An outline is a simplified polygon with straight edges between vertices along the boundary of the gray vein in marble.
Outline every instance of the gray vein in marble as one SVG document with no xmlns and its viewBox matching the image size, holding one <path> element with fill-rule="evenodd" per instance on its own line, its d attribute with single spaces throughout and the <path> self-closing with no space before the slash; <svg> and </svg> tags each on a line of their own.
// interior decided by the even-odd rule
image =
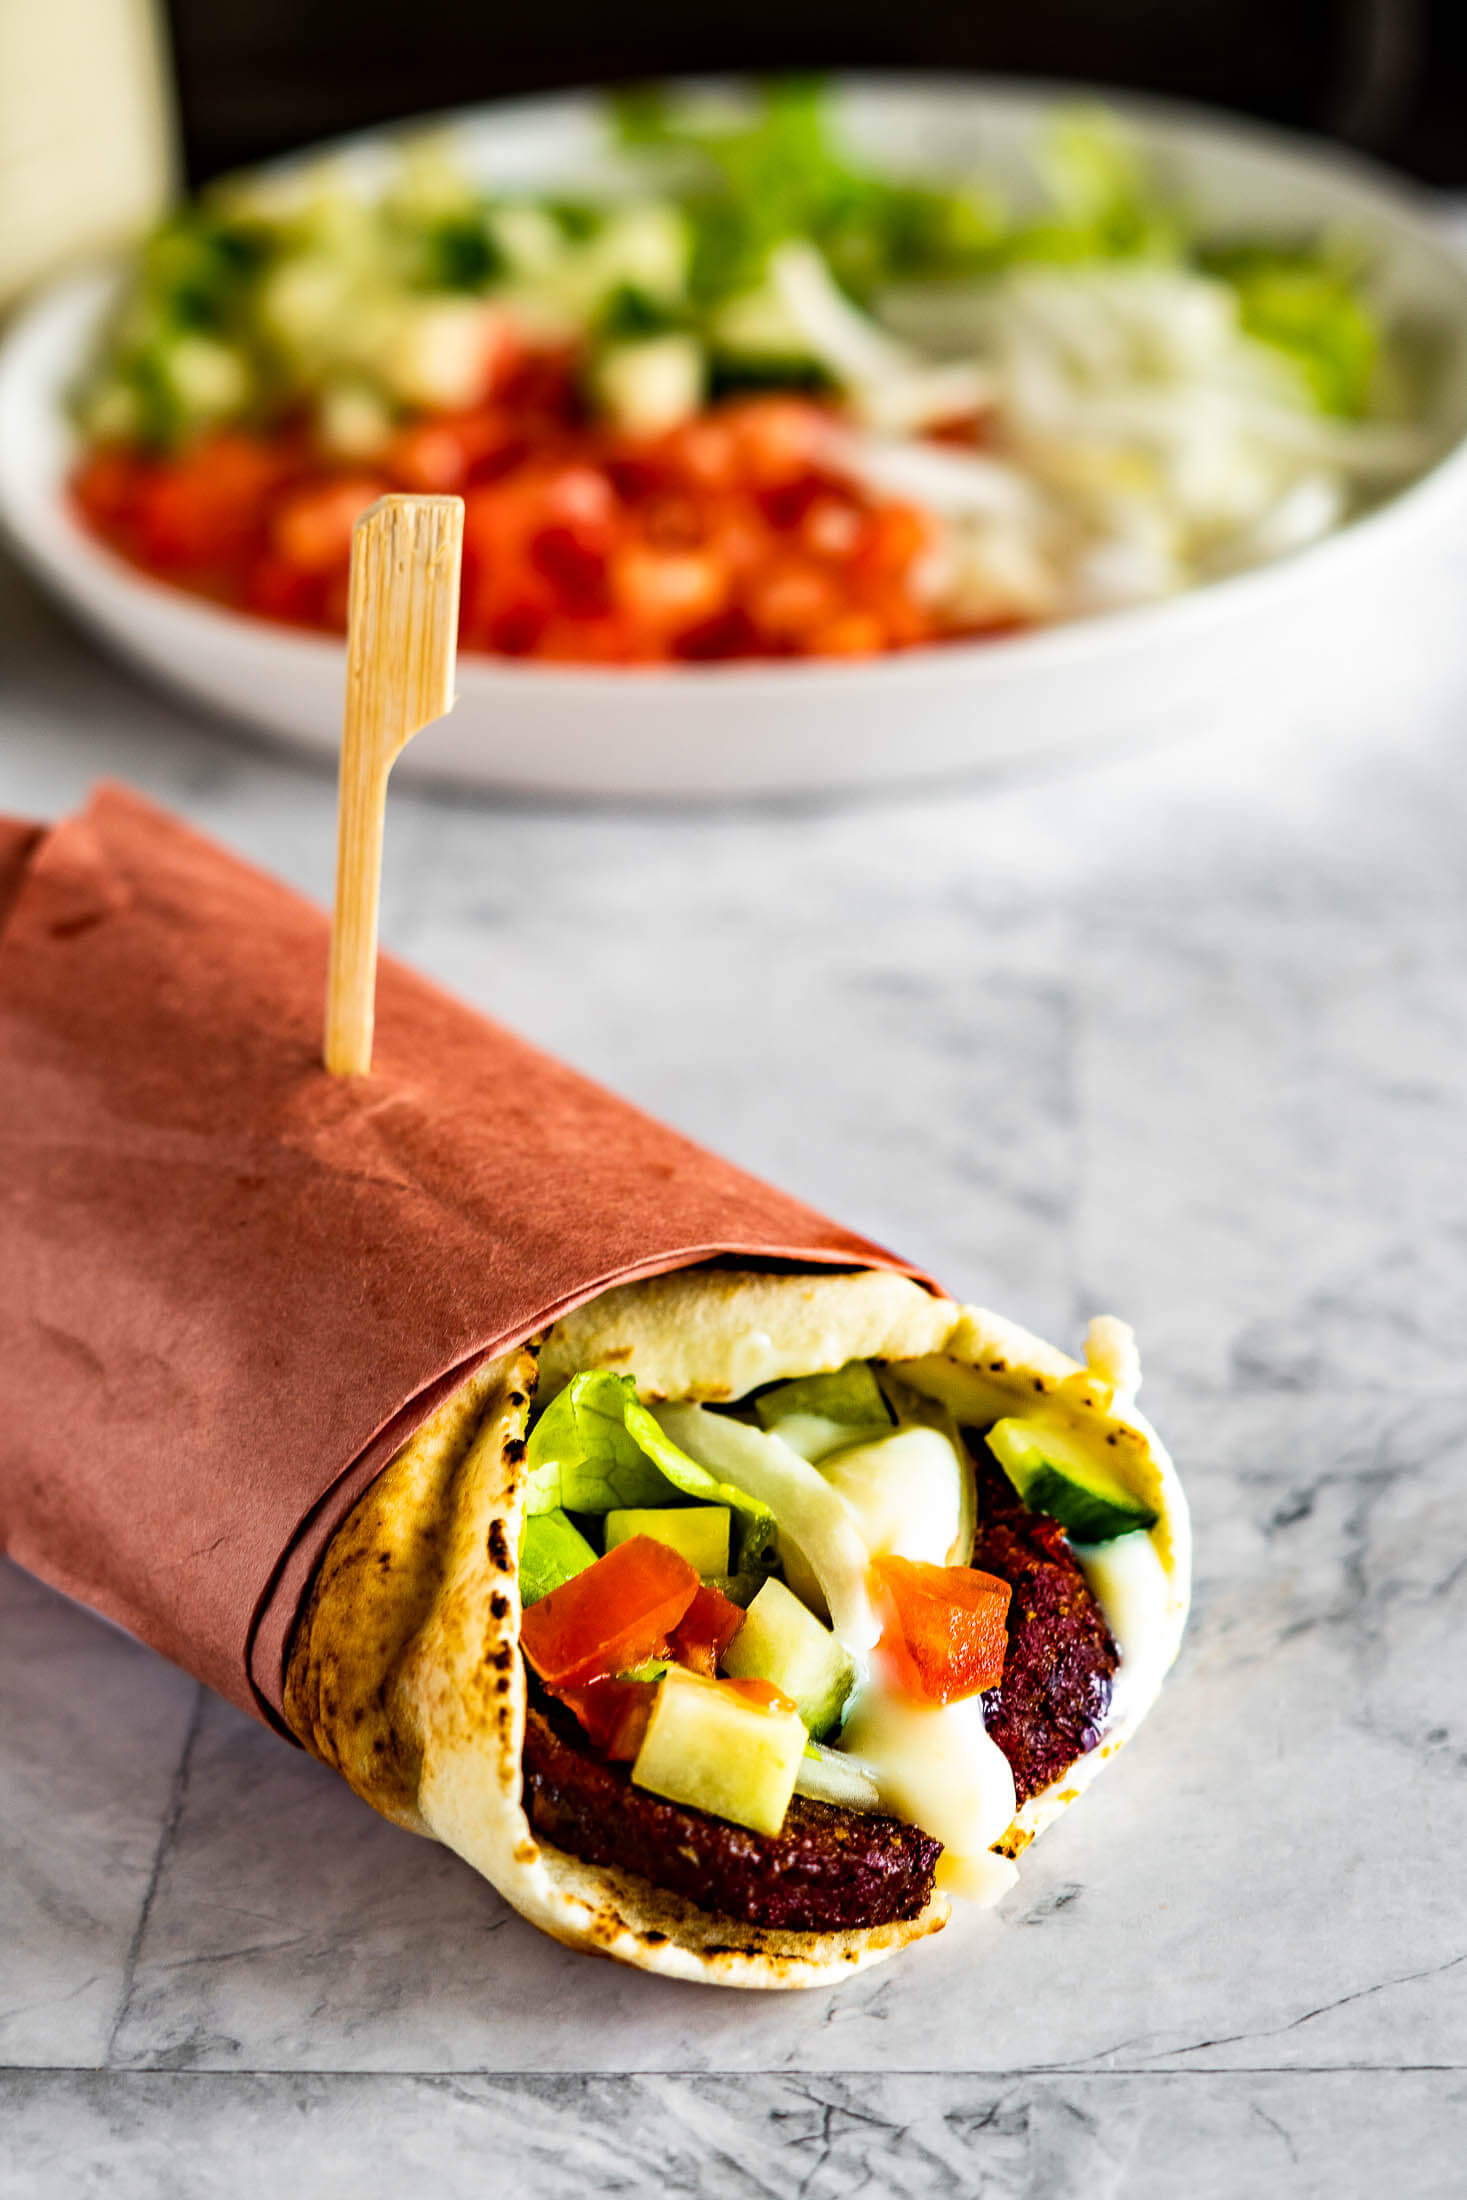
<svg viewBox="0 0 1467 2200">
<path fill-rule="evenodd" d="M 146 1936 L 162 1872 L 178 1832 L 186 1802 L 189 1774 L 202 1719 L 207 1692 L 201 1684 L 195 1684 L 195 1699 L 173 1780 L 148 1881 L 142 1897 L 137 1923 L 123 1961 L 121 1986 L 116 2014 L 109 2034 L 105 2060 L 110 2065 L 116 2058 L 117 2041 L 129 2015 L 135 1984 L 138 1960 Z"/>
<path fill-rule="evenodd" d="M 1215 2200 L 1288 2193 L 1295 2200 L 1347 2200 L 1392 2187 L 1406 2161 L 1417 2200 L 1446 2200 L 1459 2192 L 1467 2097 L 1461 2077 L 1235 2074 L 1219 2077 L 797 2077 L 756 2074 L 733 2077 L 311 2079 L 30 2075 L 0 2080 L 11 2163 L 0 2188 L 6 2200 L 48 2200 L 60 2191 L 125 2200 L 221 2200 L 272 2188 L 339 2200 L 430 2189 L 444 2200 L 509 2188 L 526 2200 L 578 2200 L 585 2192 L 716 2194 L 735 2200 L 834 2200 L 837 2195 L 899 2192 L 911 2200 Z"/>
</svg>

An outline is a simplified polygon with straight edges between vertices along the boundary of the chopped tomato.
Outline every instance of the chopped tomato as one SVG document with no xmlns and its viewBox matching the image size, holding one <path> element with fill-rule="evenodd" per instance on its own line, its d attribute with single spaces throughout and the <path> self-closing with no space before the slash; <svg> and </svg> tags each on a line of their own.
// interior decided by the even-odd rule
<svg viewBox="0 0 1467 2200">
<path fill-rule="evenodd" d="M 411 492 L 432 493 L 459 493 L 468 477 L 470 457 L 464 438 L 452 421 L 435 422 L 431 420 L 403 429 L 383 453 L 384 464 L 398 487 Z"/>
<path fill-rule="evenodd" d="M 1001 1680 L 1007 1647 L 1007 1617 L 1011 1586 L 997 1577 L 967 1566 L 946 1567 L 892 1556 L 875 1560 L 872 1570 L 887 1620 L 880 1645 L 902 1690 L 915 1701 L 937 1705 L 951 1703 L 996 1685 Z"/>
<path fill-rule="evenodd" d="M 305 574 L 320 575 L 345 568 L 349 562 L 352 531 L 357 519 L 384 491 L 387 485 L 381 477 L 368 474 L 351 474 L 324 485 L 301 488 L 289 496 L 276 511 L 271 528 L 272 547 L 282 560 Z"/>
<path fill-rule="evenodd" d="M 728 489 L 738 480 L 741 456 L 729 417 L 708 416 L 695 419 L 668 433 L 662 448 L 664 467 L 681 471 L 693 485 L 702 490 Z"/>
<path fill-rule="evenodd" d="M 870 512 L 865 518 L 856 548 L 855 565 L 857 572 L 864 578 L 879 577 L 886 580 L 905 575 L 918 558 L 929 548 L 932 540 L 932 525 L 924 514 L 911 505 L 891 504 Z"/>
<path fill-rule="evenodd" d="M 383 466 L 397 487 L 410 491 L 456 493 L 481 472 L 497 466 L 524 446 L 522 426 L 514 414 L 497 405 L 487 405 L 467 412 L 428 417 L 412 421 L 397 432 L 382 455 Z"/>
<path fill-rule="evenodd" d="M 309 625 L 320 622 L 324 608 L 324 592 L 318 576 L 303 572 L 288 560 L 268 552 L 254 564 L 247 586 L 246 599 L 249 607 L 269 617 L 288 623 Z"/>
<path fill-rule="evenodd" d="M 580 1687 L 566 1687 L 556 1692 L 572 1711 L 594 1745 L 611 1761 L 629 1762 L 637 1757 L 656 1695 L 656 1683 L 617 1677 L 594 1680 Z"/>
<path fill-rule="evenodd" d="M 696 1570 L 670 1546 L 636 1535 L 524 1611 L 520 1640 L 531 1665 L 550 1689 L 572 1687 L 630 1669 L 654 1656 L 688 1611 L 701 1585 Z"/>
<path fill-rule="evenodd" d="M 749 1701 L 765 1709 L 792 1712 L 797 1710 L 797 1704 L 774 1684 L 766 1680 L 752 1677 L 737 1678 L 723 1677 L 718 1685 L 737 1693 Z"/>
<path fill-rule="evenodd" d="M 152 466 L 140 484 L 134 517 L 144 560 L 166 568 L 212 568 L 228 562 L 259 532 L 265 497 L 276 487 L 289 460 L 267 442 L 240 435 L 218 435 L 205 440 L 171 464 Z"/>
<path fill-rule="evenodd" d="M 801 398 L 772 396 L 748 400 L 729 408 L 728 414 L 742 473 L 765 491 L 805 481 L 818 462 L 828 435 L 828 416 L 824 409 Z"/>
<path fill-rule="evenodd" d="M 816 655 L 836 657 L 862 657 L 878 654 L 888 642 L 887 632 L 876 615 L 867 611 L 850 611 L 838 615 L 816 628 L 812 638 Z"/>
<path fill-rule="evenodd" d="M 715 615 L 723 606 L 727 583 L 716 559 L 706 551 L 662 549 L 633 542 L 615 553 L 609 574 L 613 600 L 631 622 L 652 637 L 676 634 Z"/>
<path fill-rule="evenodd" d="M 558 1688 L 554 1693 L 571 1709 L 593 1745 L 612 1762 L 632 1762 L 641 1748 L 660 1683 L 617 1676 L 593 1680 L 583 1685 Z M 718 1684 L 766 1711 L 795 1712 L 797 1705 L 774 1684 L 760 1679 L 719 1678 Z"/>
<path fill-rule="evenodd" d="M 744 1614 L 741 1608 L 711 1584 L 704 1582 L 670 1638 L 670 1645 L 675 1661 L 712 1678 L 716 1673 L 718 1664 L 743 1624 Z"/>
<path fill-rule="evenodd" d="M 124 556 L 180 586 L 273 618 L 339 632 L 345 624 L 351 526 L 367 504 L 390 488 L 460 493 L 465 501 L 460 640 L 465 649 L 572 663 L 644 664 L 768 657 L 863 657 L 919 645 L 952 633 L 926 601 L 921 574 L 935 526 L 916 506 L 880 499 L 834 467 L 828 405 L 785 393 L 725 402 L 652 437 L 617 433 L 585 417 L 573 352 L 506 347 L 482 402 L 404 417 L 374 460 L 346 463 L 314 446 L 306 419 L 285 420 L 267 433 L 212 432 L 177 453 L 108 448 L 85 457 L 71 484 L 82 520 Z"/>
<path fill-rule="evenodd" d="M 800 522 L 798 531 L 802 545 L 814 555 L 836 561 L 844 560 L 861 544 L 863 533 L 863 521 L 859 509 L 850 498 L 837 496 L 825 489 L 812 502 Z"/>
<path fill-rule="evenodd" d="M 74 495 L 84 514 L 103 530 L 110 530 L 126 523 L 133 513 L 146 471 L 146 462 L 135 454 L 108 446 L 92 452 L 79 469 L 73 484 Z"/>
</svg>

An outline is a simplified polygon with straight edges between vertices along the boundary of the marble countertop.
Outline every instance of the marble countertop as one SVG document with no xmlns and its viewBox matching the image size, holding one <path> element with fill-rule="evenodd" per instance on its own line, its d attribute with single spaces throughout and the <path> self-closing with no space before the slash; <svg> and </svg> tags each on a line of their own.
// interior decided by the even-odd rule
<svg viewBox="0 0 1467 2200">
<path fill-rule="evenodd" d="M 1090 1311 L 1126 1313 L 1148 1358 L 1146 1402 L 1179 1458 L 1196 1514 L 1195 1614 L 1177 1673 L 1141 1738 L 1031 1856 L 1005 1904 L 830 1995 L 741 1996 L 656 1982 L 569 1954 L 529 1930 L 457 1860 L 376 1820 L 337 1780 L 129 1641 L 0 1561 L 0 2194 L 146 2196 L 679 2192 L 1230 2199 L 1250 2194 L 1376 2194 L 1408 2169 L 1413 2196 L 1459 2194 L 1467 2181 L 1467 1877 L 1463 1832 L 1467 1433 L 1467 542 L 1441 561 L 1417 637 L 1331 708 L 1260 715 L 1078 771 L 882 801 L 655 813 L 394 793 L 384 937 L 440 980 L 718 1148 L 924 1262 L 951 1286 L 1073 1346 Z M 317 770 L 176 709 L 113 668 L 0 566 L 0 809 L 54 815 L 102 774 L 123 775 L 319 896 L 329 888 L 334 788 Z"/>
</svg>

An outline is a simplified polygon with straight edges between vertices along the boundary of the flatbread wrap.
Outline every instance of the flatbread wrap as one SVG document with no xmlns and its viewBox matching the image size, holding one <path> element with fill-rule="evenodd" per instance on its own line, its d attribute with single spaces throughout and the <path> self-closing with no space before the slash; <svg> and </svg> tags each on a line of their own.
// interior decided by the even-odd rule
<svg viewBox="0 0 1467 2200">
<path fill-rule="evenodd" d="M 874 1272 L 831 1276 L 703 1269 L 614 1289 L 482 1371 L 388 1467 L 333 1539 L 293 1636 L 284 1707 L 291 1729 L 397 1823 L 445 1841 L 530 1920 L 563 1941 L 664 1975 L 747 1987 L 829 1983 L 940 1928 L 955 1901 L 999 1898 L 1017 1857 L 1122 1745 L 1150 1706 L 1175 1655 L 1189 1605 L 1190 1533 L 1185 1498 L 1161 1441 L 1135 1410 L 1136 1353 L 1122 1324 L 1092 1323 L 1085 1367 L 1025 1331 Z M 811 1724 L 828 1739 L 775 1782 L 776 1832 L 757 1830 L 767 1780 L 743 1772 L 757 1754 L 757 1701 L 712 1736 L 707 1658 L 684 1682 L 678 1647 L 661 1673 L 555 1691 L 545 1685 L 520 1638 L 556 1594 L 533 1569 L 566 1511 L 548 1506 L 558 1463 L 585 1535 L 572 1561 L 584 1586 L 623 1511 L 690 1550 L 710 1527 L 709 1572 L 734 1591 L 738 1627 L 717 1671 L 774 1675 L 819 1691 L 818 1636 L 837 1650 L 839 1704 Z M 944 1705 L 916 1699 L 891 1670 L 891 1614 L 870 1584 L 893 1554 L 936 1573 L 955 1565 L 1010 1590 L 1000 1680 Z M 580 1385 L 624 1389 L 708 1472 L 761 1494 L 776 1518 L 764 1574 L 738 1580 L 737 1508 L 697 1502 L 649 1460 L 637 1487 L 601 1492 L 535 1436 Z M 1027 1434 L 1072 1477 L 1047 1486 L 1095 1538 L 1084 1544 L 1023 1503 L 989 1440 L 994 1430 Z M 817 1642 L 740 1649 L 763 1605 L 797 1601 Z M 668 1691 L 688 1696 L 651 1787 L 639 1783 Z M 636 1729 L 623 1748 L 589 1698 L 606 1689 Z M 672 1501 L 580 1511 L 617 1495 Z"/>
<path fill-rule="evenodd" d="M 989 1314 L 956 1305 L 903 1260 L 700 1149 L 384 957 L 371 1077 L 328 1079 L 318 1059 L 328 929 L 321 911 L 125 790 L 105 789 L 55 829 L 0 823 L 0 1521 L 5 1551 L 325 1760 L 387 1818 L 447 1843 L 556 1938 L 669 1975 L 747 1986 L 818 1984 L 938 1929 L 955 1900 L 996 1900 L 1025 1846 L 1135 1730 L 1177 1649 L 1190 1582 L 1187 1513 L 1170 1461 L 1134 1405 L 1139 1365 L 1121 1324 L 1093 1323 L 1083 1366 Z"/>
</svg>

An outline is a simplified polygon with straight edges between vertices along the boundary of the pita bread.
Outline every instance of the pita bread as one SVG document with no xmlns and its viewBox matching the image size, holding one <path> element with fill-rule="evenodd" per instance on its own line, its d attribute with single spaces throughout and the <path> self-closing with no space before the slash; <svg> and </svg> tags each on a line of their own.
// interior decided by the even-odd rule
<svg viewBox="0 0 1467 2200">
<path fill-rule="evenodd" d="M 562 1942 L 666 1976 L 745 1987 L 815 1986 L 837 1980 L 942 1927 L 950 1904 L 937 1892 L 919 1919 L 874 1929 L 822 1934 L 771 1931 L 707 1913 L 635 1875 L 586 1864 L 537 1839 L 522 1808 L 520 1756 L 526 1711 L 517 1581 L 526 1428 L 534 1399 L 551 1395 L 578 1369 L 602 1365 L 633 1374 L 646 1399 L 728 1400 L 772 1380 L 836 1368 L 855 1357 L 898 1362 L 905 1378 L 963 1402 L 970 1418 L 991 1419 L 1037 1397 L 1116 1436 L 1118 1471 L 1161 1515 L 1153 1537 L 1167 1577 L 1166 1636 L 1155 1685 L 1179 1644 L 1189 1599 L 1190 1543 L 1185 1499 L 1166 1451 L 1131 1403 L 1136 1369 L 1099 1324 L 1088 1369 L 993 1314 L 941 1300 L 895 1274 L 769 1274 L 701 1269 L 614 1289 L 567 1317 L 537 1346 L 523 1346 L 478 1371 L 397 1454 L 333 1538 L 296 1627 L 288 1660 L 284 1708 L 294 1734 L 386 1817 L 455 1849 L 529 1920 Z M 1014 1856 L 1086 1787 L 1139 1723 L 1156 1691 L 1152 1686 L 1064 1777 L 1024 1806 L 1001 1846 Z"/>
</svg>

